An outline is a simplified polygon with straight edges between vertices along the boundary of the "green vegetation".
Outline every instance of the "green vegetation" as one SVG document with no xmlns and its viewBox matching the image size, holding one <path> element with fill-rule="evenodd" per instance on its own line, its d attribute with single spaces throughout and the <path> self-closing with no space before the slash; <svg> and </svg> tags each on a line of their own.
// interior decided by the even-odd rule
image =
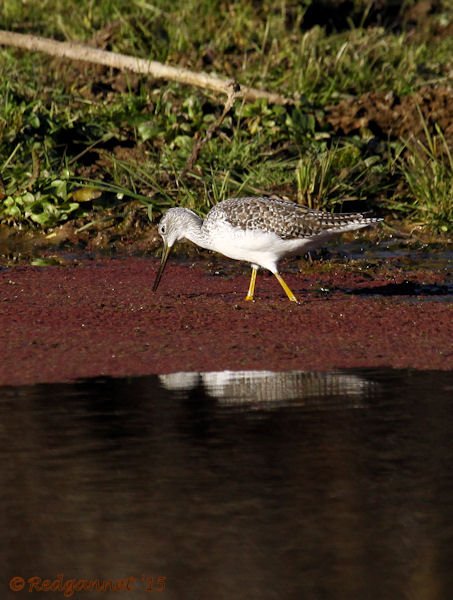
<svg viewBox="0 0 453 600">
<path fill-rule="evenodd" d="M 348 14 L 345 2 L 331 0 L 324 14 L 336 14 L 337 22 L 322 21 L 309 0 L 299 3 L 272 0 L 227 2 L 207 0 L 43 0 L 39 3 L 4 0 L 0 9 L 0 28 L 64 40 L 77 40 L 111 50 L 236 78 L 241 83 L 294 97 L 295 105 L 283 106 L 238 101 L 208 143 L 204 145 L 192 171 L 182 173 L 197 136 L 202 136 L 222 111 L 224 99 L 206 91 L 109 70 L 103 67 L 54 59 L 40 54 L 0 46 L 0 222 L 16 225 L 49 228 L 72 219 L 78 228 L 95 227 L 108 217 L 122 223 L 140 205 L 145 217 L 177 203 L 204 212 L 223 198 L 236 194 L 281 193 L 311 206 L 331 209 L 347 200 L 344 210 L 372 209 L 386 216 L 406 218 L 436 232 L 451 232 L 453 209 L 452 133 L 446 98 L 453 104 L 448 78 L 452 71 L 453 39 L 448 29 L 453 13 L 450 2 L 432 2 L 430 14 L 417 17 L 416 2 L 386 2 L 381 12 L 372 13 L 372 3 L 356 1 Z M 397 109 L 406 100 L 404 119 Z"/>
<path fill-rule="evenodd" d="M 425 130 L 426 142 L 424 143 L 420 140 L 413 141 L 405 147 L 406 151 L 400 159 L 401 169 L 413 197 L 413 203 L 396 203 L 394 207 L 401 211 L 409 213 L 412 219 L 429 226 L 435 231 L 447 232 L 453 221 L 453 159 L 445 137 L 437 126 L 435 135 L 431 135 L 425 123 Z"/>
</svg>

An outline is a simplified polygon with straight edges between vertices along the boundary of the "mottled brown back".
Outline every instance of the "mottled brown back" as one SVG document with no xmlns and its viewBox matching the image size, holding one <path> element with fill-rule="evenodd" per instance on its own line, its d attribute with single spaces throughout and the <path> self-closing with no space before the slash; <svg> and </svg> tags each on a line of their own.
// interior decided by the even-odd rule
<svg viewBox="0 0 453 600">
<path fill-rule="evenodd" d="M 309 209 L 294 202 L 274 196 L 231 198 L 219 203 L 210 211 L 203 225 L 208 231 L 214 228 L 217 221 L 227 222 L 233 226 L 243 230 L 260 230 L 273 232 L 283 239 L 294 239 L 309 238 L 328 231 L 339 231 L 357 222 L 358 227 L 362 224 L 377 222 L 379 219 L 365 217 L 360 213 L 333 214 Z"/>
</svg>

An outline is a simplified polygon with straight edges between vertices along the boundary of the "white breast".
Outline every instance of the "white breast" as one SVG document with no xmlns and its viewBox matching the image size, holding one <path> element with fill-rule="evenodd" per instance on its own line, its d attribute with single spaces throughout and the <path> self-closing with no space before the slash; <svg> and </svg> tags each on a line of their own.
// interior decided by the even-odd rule
<svg viewBox="0 0 453 600">
<path fill-rule="evenodd" d="M 277 269 L 277 262 L 283 257 L 294 254 L 306 252 L 305 247 L 311 244 L 310 239 L 288 240 L 282 240 L 275 233 L 256 230 L 242 230 L 232 227 L 227 223 L 222 223 L 216 229 L 214 234 L 210 239 L 209 247 L 213 250 L 233 259 L 246 261 L 267 269 L 275 273 Z"/>
</svg>

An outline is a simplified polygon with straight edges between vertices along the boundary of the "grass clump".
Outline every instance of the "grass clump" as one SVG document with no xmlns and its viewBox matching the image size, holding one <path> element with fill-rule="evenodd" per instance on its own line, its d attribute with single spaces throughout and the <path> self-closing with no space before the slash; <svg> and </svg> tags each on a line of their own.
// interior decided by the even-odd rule
<svg viewBox="0 0 453 600">
<path fill-rule="evenodd" d="M 341 147 L 335 146 L 316 147 L 315 151 L 309 152 L 299 159 L 296 170 L 296 177 L 298 192 L 298 201 L 311 208 L 326 210 L 339 203 L 350 202 L 364 202 L 371 203 L 373 197 L 387 188 L 384 181 L 385 171 L 379 156 L 363 157 L 359 148 L 355 145 L 348 143 Z"/>
<path fill-rule="evenodd" d="M 444 135 L 437 125 L 432 135 L 424 122 L 426 141 L 420 139 L 407 142 L 403 145 L 404 154 L 398 158 L 399 167 L 407 183 L 410 194 L 406 201 L 395 202 L 394 208 L 407 214 L 411 220 L 423 226 L 428 226 L 432 231 L 440 233 L 447 233 L 451 231 L 453 222 L 453 161 L 451 152 Z"/>
</svg>

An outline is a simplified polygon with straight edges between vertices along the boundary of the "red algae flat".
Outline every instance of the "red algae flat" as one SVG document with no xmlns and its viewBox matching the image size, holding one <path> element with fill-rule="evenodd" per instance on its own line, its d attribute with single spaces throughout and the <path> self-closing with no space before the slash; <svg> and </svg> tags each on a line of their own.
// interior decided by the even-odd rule
<svg viewBox="0 0 453 600">
<path fill-rule="evenodd" d="M 314 266 L 300 273 L 286 272 L 285 279 L 302 302 L 298 306 L 288 301 L 274 277 L 259 273 L 255 303 L 244 302 L 249 276 L 246 266 L 231 270 L 228 262 L 220 275 L 212 266 L 175 262 L 169 265 L 158 292 L 152 293 L 151 287 L 158 263 L 157 259 L 129 258 L 83 260 L 69 266 L 21 266 L 4 268 L 0 272 L 0 345 L 3 350 L 0 365 L 0 385 L 16 385 L 63 381 L 99 376 L 134 376 L 183 371 L 201 371 L 263 369 L 272 370 L 327 370 L 337 368 L 380 367 L 451 370 L 453 366 L 453 308 L 446 295 L 442 297 L 445 274 L 427 269 L 408 272 L 386 263 L 370 271 L 336 265 L 327 271 Z"/>
</svg>

